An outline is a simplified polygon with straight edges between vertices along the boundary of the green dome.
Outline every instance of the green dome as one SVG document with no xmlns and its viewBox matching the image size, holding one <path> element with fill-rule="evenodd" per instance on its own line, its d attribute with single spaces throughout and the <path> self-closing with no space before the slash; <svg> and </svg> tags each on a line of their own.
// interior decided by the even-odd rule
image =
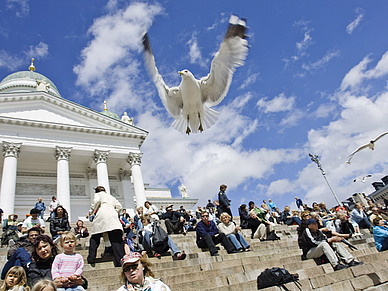
<svg viewBox="0 0 388 291">
<path fill-rule="evenodd" d="M 120 120 L 121 120 L 117 114 L 113 112 L 109 111 L 101 111 L 103 112 L 99 112 L 102 114 L 115 119 Z"/>
<path fill-rule="evenodd" d="M 44 80 L 51 85 L 49 89 L 48 88 L 48 93 L 61 97 L 59 92 L 57 88 L 53 82 L 48 78 L 40 73 L 29 71 L 20 71 L 11 74 L 4 78 L 0 83 L 0 92 L 22 91 L 21 90 L 35 91 L 37 85 L 36 80 L 40 81 Z"/>
</svg>

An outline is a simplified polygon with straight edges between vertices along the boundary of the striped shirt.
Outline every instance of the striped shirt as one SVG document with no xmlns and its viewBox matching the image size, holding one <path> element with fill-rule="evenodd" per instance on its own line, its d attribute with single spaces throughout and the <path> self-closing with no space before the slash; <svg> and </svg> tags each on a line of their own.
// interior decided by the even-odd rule
<svg viewBox="0 0 388 291">
<path fill-rule="evenodd" d="M 62 253 L 63 254 L 58 254 L 55 258 L 51 268 L 52 278 L 53 280 L 59 277 L 68 277 L 75 274 L 76 275 L 82 275 L 83 271 L 84 263 L 82 256 L 80 254 L 74 253 L 73 255 L 69 255 Z"/>
</svg>

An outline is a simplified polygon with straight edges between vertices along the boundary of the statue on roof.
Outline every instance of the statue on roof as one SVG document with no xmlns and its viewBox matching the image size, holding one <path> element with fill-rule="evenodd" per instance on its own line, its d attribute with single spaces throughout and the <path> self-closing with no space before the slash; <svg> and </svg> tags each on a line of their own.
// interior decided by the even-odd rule
<svg viewBox="0 0 388 291">
<path fill-rule="evenodd" d="M 37 87 L 36 85 L 36 90 L 39 91 L 48 92 L 49 88 L 50 90 L 50 85 L 47 81 L 47 80 L 43 78 L 43 80 L 37 80 L 36 78 Z"/>
<path fill-rule="evenodd" d="M 133 118 L 134 117 L 130 118 L 128 117 L 127 112 L 124 112 L 124 114 L 121 118 L 121 121 L 128 124 L 133 125 L 134 125 Z"/>
<path fill-rule="evenodd" d="M 189 197 L 187 191 L 188 188 L 182 183 L 179 187 L 180 193 L 181 191 L 182 198 L 187 198 Z"/>
</svg>

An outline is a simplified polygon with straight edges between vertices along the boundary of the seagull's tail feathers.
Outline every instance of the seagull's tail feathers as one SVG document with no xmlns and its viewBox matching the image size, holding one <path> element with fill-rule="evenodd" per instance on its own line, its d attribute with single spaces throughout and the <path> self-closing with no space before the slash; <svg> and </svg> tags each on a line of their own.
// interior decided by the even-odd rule
<svg viewBox="0 0 388 291">
<path fill-rule="evenodd" d="M 215 124 L 218 119 L 219 114 L 220 113 L 206 106 L 204 106 L 204 108 L 203 115 L 201 119 L 203 128 L 203 130 L 207 130 L 208 129 L 213 125 Z"/>
<path fill-rule="evenodd" d="M 204 106 L 204 108 L 203 113 L 201 117 L 202 129 L 205 130 L 209 129 L 211 126 L 215 124 L 218 119 L 219 114 L 220 113 L 206 106 Z M 187 127 L 188 126 L 186 116 L 185 118 L 182 114 L 179 118 L 176 118 L 172 125 L 173 128 L 181 132 L 186 133 Z M 190 128 L 192 133 L 198 133 L 199 131 L 199 124 L 198 120 L 190 120 Z"/>
<path fill-rule="evenodd" d="M 172 123 L 172 127 L 178 131 L 184 133 L 186 133 L 187 125 L 187 121 L 186 119 L 182 114 L 179 118 L 175 119 L 176 120 Z"/>
</svg>

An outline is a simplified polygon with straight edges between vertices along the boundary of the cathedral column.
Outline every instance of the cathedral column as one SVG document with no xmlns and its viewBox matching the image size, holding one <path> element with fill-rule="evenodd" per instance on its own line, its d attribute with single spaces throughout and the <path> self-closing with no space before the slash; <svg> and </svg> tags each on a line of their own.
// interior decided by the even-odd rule
<svg viewBox="0 0 388 291">
<path fill-rule="evenodd" d="M 70 157 L 71 147 L 62 147 L 56 146 L 55 157 L 57 161 L 57 199 L 63 207 L 67 210 L 69 217 L 69 221 L 71 221 L 71 209 L 70 192 L 69 169 L 69 161 Z"/>
<path fill-rule="evenodd" d="M 17 159 L 19 156 L 22 143 L 16 143 L 3 141 L 3 153 L 4 159 L 2 176 L 0 192 L 0 206 L 4 212 L 4 218 L 8 218 L 8 215 L 14 213 L 15 197 L 16 182 L 17 168 Z"/>
<path fill-rule="evenodd" d="M 94 161 L 97 165 L 97 179 L 98 185 L 95 186 L 101 186 L 105 187 L 106 191 L 106 193 L 110 194 L 110 190 L 108 174 L 108 170 L 106 162 L 108 158 L 108 156 L 110 152 L 109 150 L 105 151 L 96 149 L 94 153 L 94 158 L 93 156 Z"/>
<path fill-rule="evenodd" d="M 127 159 L 126 160 L 131 166 L 131 168 L 133 180 L 134 189 L 136 198 L 136 205 L 139 206 L 143 206 L 146 199 L 144 184 L 142 176 L 141 168 L 140 166 L 142 154 L 138 153 L 130 153 Z"/>
<path fill-rule="evenodd" d="M 119 172 L 119 180 L 121 181 L 123 189 L 124 203 L 123 208 L 127 209 L 127 213 L 128 213 L 132 216 L 128 211 L 132 209 L 135 213 L 135 202 L 133 190 L 131 180 L 131 172 L 126 170 L 120 169 Z"/>
</svg>

